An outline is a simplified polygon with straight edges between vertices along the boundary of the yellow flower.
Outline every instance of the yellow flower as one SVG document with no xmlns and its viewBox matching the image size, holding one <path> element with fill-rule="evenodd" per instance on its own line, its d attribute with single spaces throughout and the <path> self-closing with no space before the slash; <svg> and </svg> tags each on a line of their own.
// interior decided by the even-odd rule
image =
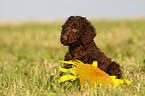
<svg viewBox="0 0 145 96">
<path fill-rule="evenodd" d="M 63 72 L 67 74 L 65 75 L 60 77 L 58 81 L 60 84 L 60 82 L 64 82 L 70 80 L 74 80 L 78 78 L 80 79 L 80 82 L 81 86 L 85 84 L 89 85 L 90 87 L 93 83 L 93 85 L 101 85 L 101 86 L 106 88 L 109 84 L 111 84 L 115 87 L 118 87 L 120 84 L 125 83 L 129 84 L 133 81 L 124 80 L 120 79 L 116 79 L 116 76 L 110 76 L 96 66 L 98 65 L 97 62 L 98 61 L 94 61 L 91 66 L 91 64 L 85 64 L 82 62 L 78 60 L 73 60 L 75 61 L 69 60 L 71 61 L 59 61 L 64 63 L 67 64 L 71 64 L 73 65 L 72 68 L 68 69 L 62 68 L 60 67 L 59 69 Z"/>
<path fill-rule="evenodd" d="M 71 75 L 65 75 L 61 77 L 58 81 L 59 83 L 70 80 L 76 79 L 78 77 Z"/>
</svg>

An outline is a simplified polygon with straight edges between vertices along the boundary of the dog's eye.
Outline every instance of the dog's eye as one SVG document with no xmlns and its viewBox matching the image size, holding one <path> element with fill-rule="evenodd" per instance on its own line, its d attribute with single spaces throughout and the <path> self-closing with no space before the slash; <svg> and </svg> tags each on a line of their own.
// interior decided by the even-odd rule
<svg viewBox="0 0 145 96">
<path fill-rule="evenodd" d="M 73 28 L 73 31 L 76 32 L 79 30 L 77 28 Z"/>
</svg>

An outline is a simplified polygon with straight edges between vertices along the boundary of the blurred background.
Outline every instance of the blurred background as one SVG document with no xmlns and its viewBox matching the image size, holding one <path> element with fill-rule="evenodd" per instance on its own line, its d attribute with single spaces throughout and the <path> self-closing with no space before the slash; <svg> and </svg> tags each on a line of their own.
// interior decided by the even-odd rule
<svg viewBox="0 0 145 96">
<path fill-rule="evenodd" d="M 78 15 L 85 16 L 89 18 L 109 18 L 113 19 L 124 18 L 134 18 L 145 17 L 145 0 L 0 0 L 0 21 L 4 21 L 25 20 L 49 20 L 51 21 L 60 19 L 62 20 L 66 18 L 71 15 Z"/>
</svg>

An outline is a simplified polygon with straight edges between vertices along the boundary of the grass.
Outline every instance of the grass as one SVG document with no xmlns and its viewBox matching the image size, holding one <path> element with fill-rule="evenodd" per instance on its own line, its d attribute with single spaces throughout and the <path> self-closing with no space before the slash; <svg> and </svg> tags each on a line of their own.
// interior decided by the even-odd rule
<svg viewBox="0 0 145 96">
<path fill-rule="evenodd" d="M 122 96 L 131 95 L 145 96 L 145 54 L 144 56 L 145 49 L 145 19 L 135 19 L 129 20 L 121 19 L 119 20 L 93 20 L 91 21 L 95 28 L 97 32 L 97 36 L 95 37 L 95 41 L 97 45 L 106 55 L 119 63 L 123 72 L 124 78 L 128 80 L 134 80 L 127 90 L 121 89 L 118 90 L 110 88 L 107 90 L 100 88 L 97 89 L 97 92 L 95 92 L 90 89 L 84 92 L 80 92 L 74 85 L 61 85 L 57 83 L 57 79 L 55 77 L 59 72 L 58 67 L 62 65 L 57 61 L 63 60 L 64 56 L 68 50 L 67 47 L 62 45 L 59 40 L 60 38 L 61 27 L 64 22 L 34 22 L 16 23 L 12 23 L 0 24 L 0 95 L 9 95 L 7 96 L 16 95 L 21 96 L 38 95 L 36 96 L 43 95 L 62 95 L 60 96 L 67 95 L 98 95 L 103 96 L 109 95 L 114 96 L 118 95 Z"/>
</svg>

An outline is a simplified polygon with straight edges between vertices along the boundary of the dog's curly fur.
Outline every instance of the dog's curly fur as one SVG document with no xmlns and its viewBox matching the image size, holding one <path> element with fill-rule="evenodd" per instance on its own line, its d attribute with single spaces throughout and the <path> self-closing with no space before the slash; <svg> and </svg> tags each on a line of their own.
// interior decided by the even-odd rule
<svg viewBox="0 0 145 96">
<path fill-rule="evenodd" d="M 113 61 L 112 63 L 111 58 L 106 57 L 104 53 L 100 51 L 100 50 L 96 45 L 93 39 L 96 35 L 95 29 L 91 24 L 85 17 L 77 16 L 70 16 L 63 26 L 62 25 L 61 39 L 60 39 L 62 44 L 68 46 L 69 46 L 69 51 L 65 56 L 65 60 L 80 60 L 85 63 L 92 64 L 93 61 L 97 61 L 98 63 L 98 67 L 102 70 L 109 74 L 110 75 L 116 75 L 118 79 L 119 78 L 122 78 L 122 73 L 120 69 L 120 67 L 117 63 Z M 65 66 L 66 68 L 70 68 L 72 66 Z M 86 71 L 87 73 L 87 70 Z"/>
</svg>

